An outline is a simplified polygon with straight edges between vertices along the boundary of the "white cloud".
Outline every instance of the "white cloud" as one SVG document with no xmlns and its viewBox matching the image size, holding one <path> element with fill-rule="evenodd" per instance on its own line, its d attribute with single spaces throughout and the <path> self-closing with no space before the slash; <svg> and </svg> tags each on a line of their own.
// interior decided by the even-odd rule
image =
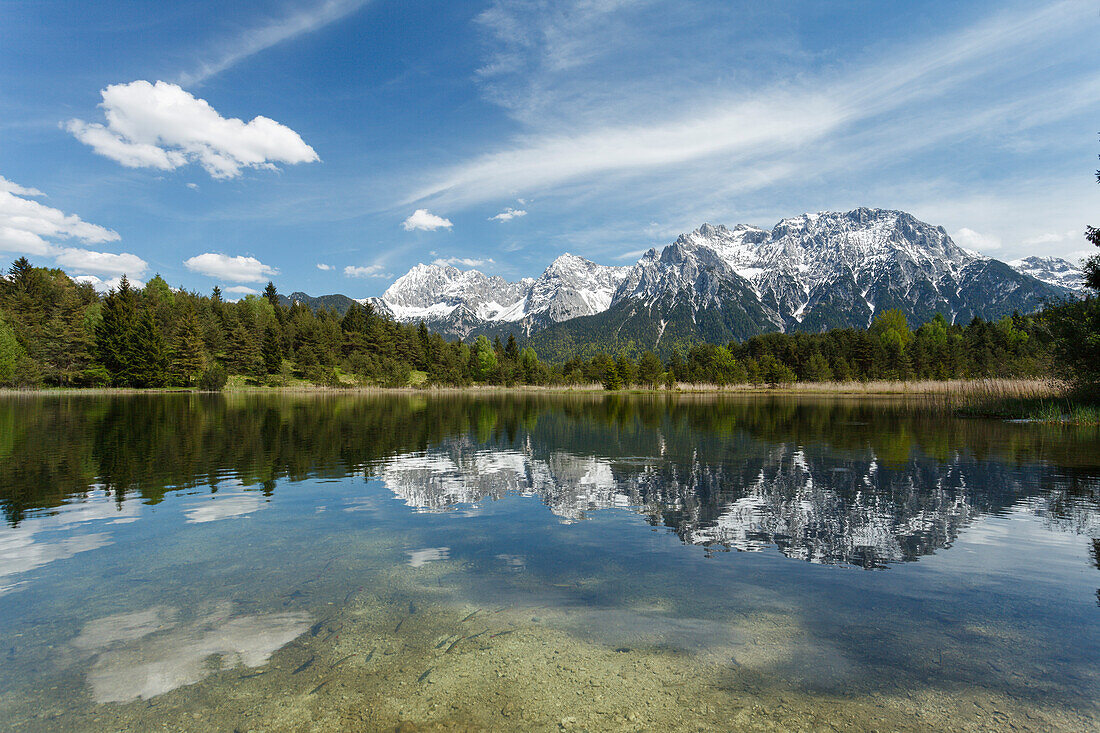
<svg viewBox="0 0 1100 733">
<path fill-rule="evenodd" d="M 497 3 L 478 19 L 494 34 L 497 53 L 480 72 L 490 98 L 508 110 L 525 129 L 510 143 L 430 174 L 426 184 L 403 200 L 405 204 L 431 200 L 434 205 L 467 206 L 501 197 L 555 189 L 574 195 L 589 195 L 594 187 L 620 187 L 623 177 L 649 175 L 648 188 L 632 187 L 632 198 L 669 196 L 668 170 L 677 177 L 676 194 L 693 201 L 715 190 L 715 181 L 739 191 L 756 190 L 822 169 L 807 159 L 823 157 L 828 170 L 846 170 L 837 159 L 852 158 L 864 166 L 904 159 L 904 153 L 951 140 L 991 135 L 998 125 L 1015 133 L 1087 109 L 1096 102 L 1089 79 L 1066 77 L 1049 92 L 1057 99 L 1072 96 L 1072 104 L 1037 104 L 1034 84 L 1027 100 L 1014 93 L 990 104 L 961 106 L 972 86 L 996 75 L 1018 81 L 1021 55 L 1041 57 L 1050 46 L 1078 34 L 1088 5 L 1081 0 L 1070 0 L 1020 12 L 995 14 L 991 19 L 908 50 L 891 46 L 891 56 L 866 59 L 856 68 L 830 64 L 814 75 L 780 74 L 785 81 L 752 87 L 701 89 L 697 83 L 671 84 L 669 77 L 642 80 L 618 59 L 620 67 L 569 73 L 570 68 L 604 55 L 599 42 L 620 22 L 613 13 L 632 14 L 646 2 L 580 0 L 571 4 Z M 917 119 L 916 135 L 899 150 L 897 129 L 909 118 Z M 577 26 L 585 30 L 583 39 L 560 30 Z M 1001 118 L 987 111 L 999 105 L 1010 114 Z M 500 80 L 510 73 L 516 81 L 502 86 Z"/>
<path fill-rule="evenodd" d="M 125 274 L 132 277 L 143 277 L 148 267 L 148 263 L 136 255 L 129 253 L 114 254 L 94 251 L 77 248 L 63 248 L 54 255 L 55 262 L 63 267 L 82 273 L 95 273 L 118 276 Z"/>
<path fill-rule="evenodd" d="M 495 220 L 497 221 L 506 222 L 519 217 L 525 216 L 528 212 L 526 210 L 516 209 L 510 207 L 488 219 L 491 221 Z"/>
<path fill-rule="evenodd" d="M 494 260 L 490 258 L 480 259 L 453 257 L 448 258 L 440 258 L 433 261 L 434 265 L 449 265 L 454 266 L 477 267 L 487 265 L 495 264 Z"/>
<path fill-rule="evenodd" d="M 453 225 L 450 220 L 432 214 L 426 209 L 418 209 L 403 222 L 403 226 L 406 231 L 421 230 L 428 231 L 432 231 L 442 228 L 451 228 Z"/>
<path fill-rule="evenodd" d="M 239 36 L 226 43 L 222 49 L 213 53 L 214 58 L 201 62 L 195 71 L 182 74 L 179 80 L 181 84 L 190 85 L 201 82 L 231 67 L 246 58 L 297 36 L 317 30 L 324 26 L 341 19 L 366 4 L 367 0 L 323 0 L 306 9 L 247 30 Z"/>
<path fill-rule="evenodd" d="M 94 275 L 78 275 L 71 278 L 76 282 L 83 282 L 90 283 L 97 292 L 106 292 L 110 290 L 117 290 L 121 282 L 121 276 L 104 279 Z M 140 289 L 145 287 L 145 282 L 141 280 L 127 277 L 131 287 Z"/>
<path fill-rule="evenodd" d="M 318 155 L 294 130 L 266 117 L 258 116 L 247 123 L 239 119 L 222 117 L 207 101 L 195 97 L 175 84 L 159 81 L 154 84 L 140 80 L 125 84 L 110 85 L 101 92 L 107 125 L 74 119 L 64 125 L 67 130 L 97 153 L 114 160 L 127 167 L 172 170 L 196 161 L 215 179 L 237 178 L 244 168 L 273 168 L 275 163 L 293 164 L 318 161 Z"/>
<path fill-rule="evenodd" d="M 37 189 L 19 185 L 0 176 L 0 191 L 5 191 L 19 196 L 44 197 L 44 193 Z"/>
<path fill-rule="evenodd" d="M 1081 231 L 1072 230 L 1064 233 L 1049 232 L 1037 235 L 1023 240 L 1022 245 L 1029 246 L 1058 243 L 1077 238 L 1083 236 Z"/>
<path fill-rule="evenodd" d="M 316 266 L 319 270 L 326 271 L 330 271 L 335 268 L 331 265 L 323 263 L 317 263 Z"/>
<path fill-rule="evenodd" d="M 962 227 L 956 231 L 952 237 L 955 242 L 961 246 L 968 249 L 980 251 L 988 251 L 997 250 L 1002 247 L 1002 243 L 999 237 L 983 234 L 966 227 Z"/>
<path fill-rule="evenodd" d="M 49 240 L 75 239 L 87 243 L 100 243 L 120 240 L 117 232 L 85 221 L 74 215 L 68 215 L 61 211 L 25 197 L 44 195 L 36 189 L 24 187 L 0 177 L 0 250 L 35 255 L 50 255 L 56 250 L 57 244 Z"/>
<path fill-rule="evenodd" d="M 192 271 L 215 278 L 236 282 L 262 282 L 278 274 L 278 270 L 263 263 L 254 257 L 238 256 L 230 256 L 218 253 L 205 253 L 190 258 L 184 261 L 185 266 Z"/>
<path fill-rule="evenodd" d="M 259 294 L 260 291 L 254 289 L 246 286 L 237 285 L 225 288 L 225 292 L 244 295 L 254 295 Z"/>
<path fill-rule="evenodd" d="M 190 189 L 193 190 L 198 190 L 199 188 L 198 184 L 197 184 L 193 182 L 190 182 L 185 185 Z"/>
<path fill-rule="evenodd" d="M 350 277 L 373 278 L 393 278 L 392 274 L 385 271 L 383 265 L 375 264 L 366 266 L 346 266 L 343 271 L 345 275 Z"/>
</svg>

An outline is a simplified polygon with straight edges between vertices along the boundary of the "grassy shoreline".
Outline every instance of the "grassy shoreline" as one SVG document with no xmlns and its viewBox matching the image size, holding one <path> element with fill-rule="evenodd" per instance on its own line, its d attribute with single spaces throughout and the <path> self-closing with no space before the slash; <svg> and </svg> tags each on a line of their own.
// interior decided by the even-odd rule
<svg viewBox="0 0 1100 733">
<path fill-rule="evenodd" d="M 471 394 L 514 393 L 680 394 L 689 393 L 741 394 L 908 395 L 1013 394 L 1021 396 L 1050 396 L 1058 394 L 1059 388 L 1049 380 L 1031 379 L 976 380 L 835 382 L 802 382 L 771 387 L 746 384 L 724 385 L 705 383 L 677 383 L 674 389 L 634 387 L 609 392 L 599 383 L 564 385 L 480 385 L 458 386 L 436 385 L 393 387 L 353 385 L 328 386 L 305 383 L 283 386 L 232 384 L 217 392 L 181 387 L 155 388 L 74 387 L 20 388 L 0 388 L 0 396 L 26 395 L 73 394 L 111 395 L 140 394 L 248 393 L 253 394 L 298 393 L 336 394 L 349 393 L 408 394 L 460 393 Z"/>
<path fill-rule="evenodd" d="M 807 382 L 770 387 L 745 384 L 729 385 L 678 383 L 673 390 L 638 387 L 609 392 L 598 384 L 560 385 L 494 385 L 382 387 L 354 385 L 326 386 L 303 383 L 284 386 L 249 385 L 235 379 L 220 393 L 182 388 L 72 388 L 0 389 L 0 398 L 66 396 L 116 396 L 151 394 L 221 394 L 235 396 L 284 394 L 321 396 L 348 395 L 593 395 L 676 395 L 852 399 L 919 400 L 922 407 L 947 410 L 961 417 L 981 418 L 1085 426 L 1100 426 L 1100 397 L 1071 392 L 1066 385 L 1052 379 L 980 379 L 935 381 Z"/>
</svg>

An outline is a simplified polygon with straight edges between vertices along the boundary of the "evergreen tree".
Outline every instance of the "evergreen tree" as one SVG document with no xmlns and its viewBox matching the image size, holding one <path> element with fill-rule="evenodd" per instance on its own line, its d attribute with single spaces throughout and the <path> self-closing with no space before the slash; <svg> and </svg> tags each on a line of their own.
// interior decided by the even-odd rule
<svg viewBox="0 0 1100 733">
<path fill-rule="evenodd" d="M 137 316 L 136 295 L 127 278 L 124 274 L 117 290 L 111 289 L 103 301 L 100 323 L 96 326 L 94 351 L 96 359 L 107 371 L 113 384 L 117 386 L 131 386 L 133 377 L 131 360 L 134 352 L 132 348 L 133 333 L 136 326 Z"/>
<path fill-rule="evenodd" d="M 610 391 L 617 391 L 623 387 L 623 381 L 616 364 L 613 360 L 607 366 L 603 382 L 604 389 Z"/>
<path fill-rule="evenodd" d="M 128 384 L 137 387 L 164 387 L 168 381 L 168 358 L 166 345 L 151 309 L 147 307 L 142 309 L 134 327 L 128 345 Z"/>
<path fill-rule="evenodd" d="M 17 383 L 17 375 L 20 363 L 25 357 L 25 353 L 12 330 L 0 314 L 0 385 L 9 386 Z"/>
<path fill-rule="evenodd" d="M 282 363 L 282 352 L 276 332 L 273 328 L 269 327 L 265 330 L 261 351 L 265 369 L 268 374 L 275 374 L 279 373 Z"/>
<path fill-rule="evenodd" d="M 254 376 L 261 374 L 265 364 L 260 345 L 254 335 L 242 325 L 238 324 L 231 333 L 227 350 L 226 361 L 232 373 Z"/>
<path fill-rule="evenodd" d="M 506 346 L 504 350 L 505 358 L 513 362 L 518 361 L 519 355 L 519 349 L 514 334 L 509 334 Z"/>
<path fill-rule="evenodd" d="M 206 365 L 205 351 L 198 320 L 193 308 L 188 307 L 180 323 L 170 361 L 169 374 L 172 383 L 181 386 L 190 386 L 203 371 Z"/>
<path fill-rule="evenodd" d="M 647 351 L 642 354 L 638 364 L 637 377 L 639 383 L 648 385 L 654 389 L 663 371 L 663 366 L 656 354 L 651 351 Z"/>
</svg>

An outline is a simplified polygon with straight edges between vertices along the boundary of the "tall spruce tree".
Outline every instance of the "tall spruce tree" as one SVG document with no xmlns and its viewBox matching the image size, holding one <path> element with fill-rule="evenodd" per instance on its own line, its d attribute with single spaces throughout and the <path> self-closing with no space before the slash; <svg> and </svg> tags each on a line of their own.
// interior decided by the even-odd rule
<svg viewBox="0 0 1100 733">
<path fill-rule="evenodd" d="M 141 309 L 134 327 L 131 332 L 128 346 L 129 354 L 128 374 L 130 386 L 141 387 L 164 387 L 168 381 L 168 356 L 166 344 L 151 307 L 146 306 Z"/>
<path fill-rule="evenodd" d="M 205 349 L 199 323 L 194 308 L 188 306 L 181 318 L 170 360 L 169 376 L 172 383 L 179 386 L 191 386 L 196 378 L 201 374 L 206 365 Z"/>
<path fill-rule="evenodd" d="M 94 352 L 97 360 L 107 371 L 114 386 L 129 386 L 132 377 L 131 362 L 133 352 L 131 345 L 133 334 L 137 319 L 137 304 L 136 294 L 124 274 L 117 290 L 111 289 L 103 301 L 100 323 L 96 326 Z"/>
<path fill-rule="evenodd" d="M 275 329 L 269 326 L 265 330 L 261 349 L 262 359 L 267 374 L 275 374 L 279 373 L 282 363 L 282 352 L 278 337 Z"/>
</svg>

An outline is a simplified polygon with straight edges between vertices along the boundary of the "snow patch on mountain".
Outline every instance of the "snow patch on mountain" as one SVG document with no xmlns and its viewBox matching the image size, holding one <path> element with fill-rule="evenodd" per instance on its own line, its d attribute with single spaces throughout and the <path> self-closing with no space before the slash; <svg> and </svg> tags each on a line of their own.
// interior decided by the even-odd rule
<svg viewBox="0 0 1100 733">
<path fill-rule="evenodd" d="M 1017 270 L 1048 284 L 1058 286 L 1072 290 L 1079 291 L 1084 290 L 1084 274 L 1081 268 L 1069 261 L 1058 257 L 1046 257 L 1032 256 L 1011 261 L 1008 264 Z"/>
</svg>

